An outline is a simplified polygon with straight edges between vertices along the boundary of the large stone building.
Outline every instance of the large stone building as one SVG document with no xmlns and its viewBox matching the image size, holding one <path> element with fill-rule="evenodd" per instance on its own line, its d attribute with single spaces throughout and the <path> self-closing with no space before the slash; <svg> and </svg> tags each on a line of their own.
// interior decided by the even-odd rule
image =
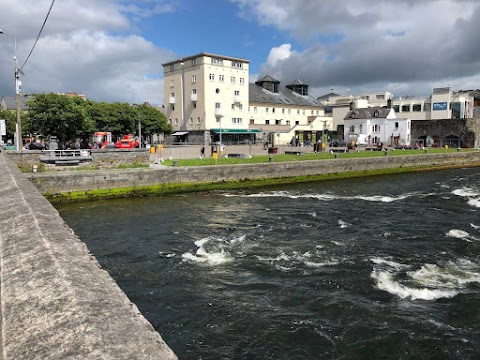
<svg viewBox="0 0 480 360">
<path fill-rule="evenodd" d="M 332 127 L 332 118 L 325 116 L 323 103 L 308 95 L 308 85 L 298 80 L 287 86 L 281 86 L 279 81 L 267 75 L 254 83 L 249 84 L 249 60 L 206 53 L 201 53 L 185 58 L 176 60 L 163 64 L 164 72 L 165 114 L 169 122 L 174 127 L 173 141 L 185 141 L 191 143 L 208 143 L 216 141 L 230 142 L 263 141 L 276 145 L 291 143 L 302 143 L 315 142 L 319 136 Z"/>
</svg>

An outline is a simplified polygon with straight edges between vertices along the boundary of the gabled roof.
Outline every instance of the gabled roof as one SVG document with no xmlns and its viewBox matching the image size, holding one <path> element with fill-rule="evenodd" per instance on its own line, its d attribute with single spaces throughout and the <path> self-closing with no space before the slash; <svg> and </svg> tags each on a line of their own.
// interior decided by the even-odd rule
<svg viewBox="0 0 480 360">
<path fill-rule="evenodd" d="M 318 100 L 326 100 L 330 98 L 330 97 L 341 96 L 341 95 L 331 92 L 332 93 L 330 93 L 317 97 Z"/>
<path fill-rule="evenodd" d="M 16 97 L 10 97 L 6 96 L 1 98 L 1 106 L 2 110 L 16 110 Z M 28 111 L 27 101 L 31 100 L 34 97 L 31 95 L 20 94 L 20 110 L 24 111 Z"/>
<path fill-rule="evenodd" d="M 280 81 L 274 78 L 269 75 L 267 75 L 258 80 L 254 83 L 271 82 L 276 83 L 280 83 Z"/>
<path fill-rule="evenodd" d="M 373 107 L 371 108 L 361 108 L 352 110 L 348 112 L 344 119 L 344 120 L 357 119 L 366 119 L 383 118 L 387 118 L 390 113 L 392 109 L 384 107 Z"/>
<path fill-rule="evenodd" d="M 284 105 L 309 106 L 322 107 L 323 109 L 324 105 L 321 102 L 310 96 L 300 95 L 285 87 L 278 84 L 278 92 L 274 93 L 264 89 L 259 85 L 255 83 L 249 83 L 249 103 L 258 103 L 279 105 L 283 104 Z"/>
</svg>

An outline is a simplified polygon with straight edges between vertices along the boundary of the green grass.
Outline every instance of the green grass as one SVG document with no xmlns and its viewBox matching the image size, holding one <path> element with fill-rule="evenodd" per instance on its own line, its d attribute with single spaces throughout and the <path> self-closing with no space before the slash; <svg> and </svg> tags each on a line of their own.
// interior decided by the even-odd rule
<svg viewBox="0 0 480 360">
<path fill-rule="evenodd" d="M 243 164 L 249 164 L 275 162 L 299 161 L 314 160 L 321 160 L 334 159 L 335 155 L 339 158 L 350 158 L 379 157 L 385 156 L 385 151 L 351 151 L 343 153 L 339 153 L 331 154 L 330 152 L 310 153 L 302 155 L 292 155 L 278 154 L 254 156 L 250 158 L 220 158 L 216 160 L 212 158 L 175 160 L 166 160 L 162 163 L 167 166 L 173 166 L 175 161 L 178 166 L 197 166 L 220 165 Z M 386 156 L 398 156 L 428 154 L 457 153 L 458 149 L 432 148 L 425 150 L 389 150 Z M 460 152 L 472 151 L 474 149 L 460 149 Z"/>
</svg>

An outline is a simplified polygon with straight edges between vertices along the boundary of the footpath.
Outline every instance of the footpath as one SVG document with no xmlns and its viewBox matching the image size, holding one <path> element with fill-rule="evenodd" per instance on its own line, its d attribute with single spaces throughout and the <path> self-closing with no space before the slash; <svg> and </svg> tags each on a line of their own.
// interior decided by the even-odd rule
<svg viewBox="0 0 480 360">
<path fill-rule="evenodd" d="M 63 221 L 56 210 L 18 169 L 2 150 L 0 154 L 0 270 L 1 330 L 2 346 L 0 355 L 3 360 L 103 359 L 108 360 L 129 359 L 178 359 L 150 324 L 89 252 L 86 246 Z"/>
</svg>

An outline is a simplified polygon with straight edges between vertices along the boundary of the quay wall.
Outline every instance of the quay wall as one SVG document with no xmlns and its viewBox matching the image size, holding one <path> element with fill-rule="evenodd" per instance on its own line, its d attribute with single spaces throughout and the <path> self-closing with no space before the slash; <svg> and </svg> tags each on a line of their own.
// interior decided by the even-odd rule
<svg viewBox="0 0 480 360">
<path fill-rule="evenodd" d="M 111 359 L 178 359 L 137 308 L 120 289 L 107 272 L 101 269 L 96 259 L 89 252 L 86 246 L 63 221 L 56 210 L 39 192 L 4 151 L 0 151 L 0 260 L 1 346 L 0 358 L 4 360 Z"/>
<path fill-rule="evenodd" d="M 226 165 L 189 167 L 168 167 L 162 166 L 154 168 L 124 170 L 64 172 L 28 174 L 30 180 L 42 193 L 51 195 L 72 192 L 78 192 L 122 188 L 137 188 L 170 184 L 189 184 L 212 183 L 279 178 L 290 178 L 330 174 L 369 171 L 398 168 L 457 166 L 480 166 L 480 151 L 454 153 L 393 156 L 342 159 L 282 162 L 275 163 Z"/>
</svg>

